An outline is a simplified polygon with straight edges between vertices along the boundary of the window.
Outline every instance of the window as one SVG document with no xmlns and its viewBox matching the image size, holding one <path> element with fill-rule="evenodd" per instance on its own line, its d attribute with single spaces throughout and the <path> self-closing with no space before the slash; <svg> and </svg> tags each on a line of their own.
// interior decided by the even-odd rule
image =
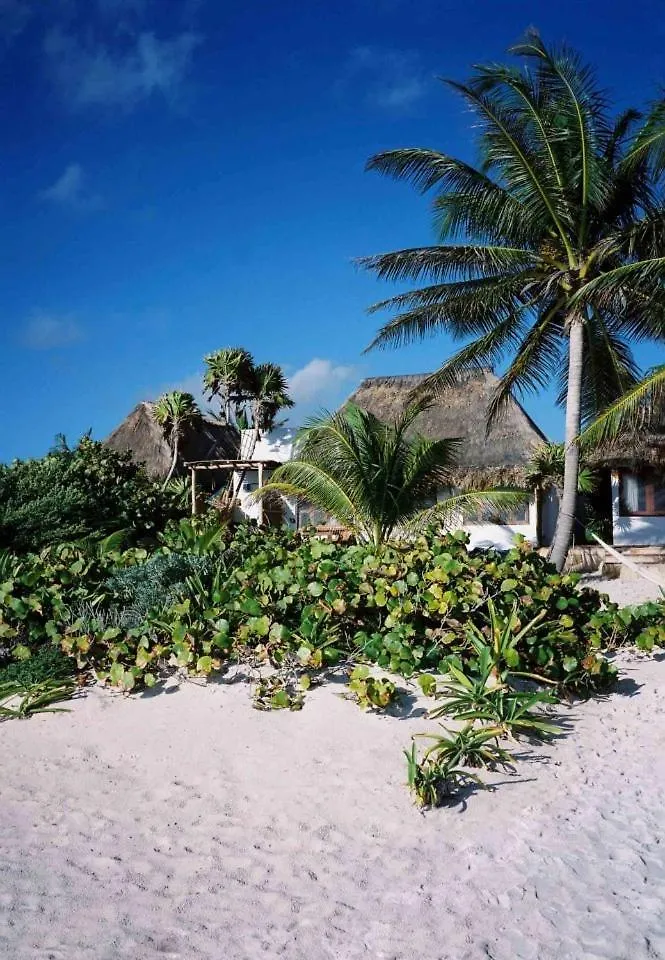
<svg viewBox="0 0 665 960">
<path fill-rule="evenodd" d="M 474 522 L 502 525 L 513 525 L 528 524 L 529 520 L 529 505 L 527 501 L 523 503 L 509 508 L 502 509 L 489 507 L 480 510 Z"/>
<path fill-rule="evenodd" d="M 620 479 L 620 516 L 665 516 L 665 485 L 663 480 L 648 472 L 637 473 L 629 472 L 622 472 Z"/>
</svg>

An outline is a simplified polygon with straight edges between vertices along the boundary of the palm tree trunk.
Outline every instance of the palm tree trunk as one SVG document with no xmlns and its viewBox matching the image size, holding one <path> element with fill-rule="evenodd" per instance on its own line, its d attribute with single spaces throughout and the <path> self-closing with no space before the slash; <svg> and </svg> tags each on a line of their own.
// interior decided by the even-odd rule
<svg viewBox="0 0 665 960">
<path fill-rule="evenodd" d="M 179 436 L 177 430 L 174 434 L 173 443 L 173 453 L 171 465 L 168 473 L 164 482 L 164 489 L 165 489 L 173 475 L 177 464 L 179 449 Z"/>
<path fill-rule="evenodd" d="M 563 493 L 560 500 L 560 506 L 550 558 L 559 572 L 563 569 L 573 535 L 578 485 L 579 463 L 579 446 L 577 441 L 581 426 L 581 401 L 584 354 L 584 329 L 582 320 L 578 318 L 571 322 L 569 337 L 569 356 L 566 407 L 564 477 Z"/>
</svg>

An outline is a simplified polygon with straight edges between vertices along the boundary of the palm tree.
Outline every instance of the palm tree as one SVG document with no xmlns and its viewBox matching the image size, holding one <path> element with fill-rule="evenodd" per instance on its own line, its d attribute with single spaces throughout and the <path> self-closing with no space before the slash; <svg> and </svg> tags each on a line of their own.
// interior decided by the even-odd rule
<svg viewBox="0 0 665 960">
<path fill-rule="evenodd" d="M 204 384 L 210 396 L 219 396 L 222 402 L 223 419 L 227 424 L 233 421 L 238 431 L 251 430 L 241 450 L 241 460 L 252 460 L 261 432 L 268 432 L 274 428 L 278 412 L 294 405 L 288 394 L 288 384 L 281 368 L 274 363 L 256 364 L 251 354 L 243 348 L 227 348 L 205 357 L 207 368 L 204 378 Z M 235 485 L 236 492 L 241 488 L 246 472 L 243 467 Z M 233 492 L 233 477 L 229 486 L 229 493 Z"/>
<path fill-rule="evenodd" d="M 526 466 L 525 479 L 528 487 L 537 491 L 537 496 L 541 497 L 550 488 L 554 489 L 557 501 L 560 506 L 563 490 L 565 471 L 565 444 L 546 441 L 536 446 Z M 578 480 L 577 493 L 582 494 L 592 494 L 596 487 L 596 477 L 593 472 L 588 466 L 581 464 L 578 471 Z M 542 542 L 542 511 L 538 510 L 537 542 Z"/>
<path fill-rule="evenodd" d="M 614 119 L 590 71 L 570 49 L 548 49 L 533 31 L 511 51 L 523 59 L 525 70 L 495 64 L 477 68 L 469 84 L 449 82 L 471 108 L 477 118 L 480 161 L 477 167 L 431 149 L 407 148 L 380 153 L 369 161 L 368 168 L 411 182 L 423 192 L 433 189 L 438 244 L 365 258 L 360 263 L 391 281 L 426 281 L 427 285 L 377 304 L 372 310 L 388 308 L 396 313 L 381 329 L 371 346 L 398 346 L 442 331 L 467 342 L 422 386 L 428 393 L 443 390 L 469 368 L 507 364 L 488 414 L 489 422 L 501 414 L 512 391 L 532 393 L 555 382 L 566 416 L 563 496 L 551 558 L 562 569 L 572 535 L 577 485 L 580 425 L 633 386 L 638 372 L 626 340 L 664 339 L 665 331 L 665 208 L 663 197 L 665 162 L 665 100 L 650 107 L 644 116 L 631 109 Z"/>
<path fill-rule="evenodd" d="M 350 403 L 338 412 L 309 421 L 299 435 L 298 457 L 279 466 L 268 483 L 255 494 L 256 499 L 279 493 L 307 501 L 333 516 L 338 522 L 378 548 L 399 528 L 420 528 L 430 523 L 450 520 L 465 508 L 476 510 L 488 507 L 503 509 L 522 503 L 527 495 L 524 491 L 476 491 L 457 494 L 430 507 L 422 506 L 438 489 L 451 487 L 451 473 L 460 439 L 429 440 L 420 436 L 410 437 L 409 432 L 419 414 L 429 406 L 427 399 L 421 399 L 408 407 L 392 425 L 386 425 L 370 413 Z"/>
<path fill-rule="evenodd" d="M 205 357 L 206 371 L 204 375 L 204 386 L 209 395 L 219 397 L 222 405 L 222 417 L 226 423 L 230 423 L 232 411 L 238 416 L 252 390 L 255 370 L 254 361 L 250 353 L 243 348 L 225 348 Z"/>
<path fill-rule="evenodd" d="M 162 428 L 172 450 L 172 460 L 168 474 L 164 482 L 164 488 L 166 488 L 174 473 L 178 460 L 180 444 L 186 430 L 198 422 L 201 418 L 200 411 L 192 394 L 175 390 L 161 396 L 155 404 L 153 411 L 153 416 L 155 420 Z"/>
</svg>

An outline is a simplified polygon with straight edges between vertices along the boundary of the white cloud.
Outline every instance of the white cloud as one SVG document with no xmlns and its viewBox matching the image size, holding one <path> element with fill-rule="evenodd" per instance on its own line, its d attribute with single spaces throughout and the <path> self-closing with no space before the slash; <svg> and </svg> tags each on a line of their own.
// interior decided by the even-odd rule
<svg viewBox="0 0 665 960">
<path fill-rule="evenodd" d="M 355 369 L 351 366 L 337 365 L 326 359 L 314 358 L 289 377 L 289 389 L 293 400 L 300 408 L 332 405 L 338 403 L 340 392 L 347 388 L 349 383 L 356 375 Z"/>
<path fill-rule="evenodd" d="M 363 98 L 367 104 L 390 110 L 406 110 L 427 94 L 428 78 L 424 72 L 417 53 L 380 47 L 362 46 L 352 50 L 345 66 L 339 86 L 342 90 L 359 89 L 364 90 Z"/>
<path fill-rule="evenodd" d="M 25 325 L 22 332 L 21 341 L 25 347 L 36 350 L 50 350 L 68 346 L 83 339 L 83 330 L 77 321 L 70 317 L 59 317 L 47 314 L 39 313 L 33 316 Z"/>
<path fill-rule="evenodd" d="M 150 31 L 126 38 L 121 46 L 87 43 L 57 28 L 50 31 L 45 38 L 44 47 L 55 81 L 67 103 L 74 108 L 89 106 L 113 106 L 131 108 L 156 94 L 171 98 L 175 96 L 190 67 L 193 53 L 200 41 L 197 35 L 186 31 L 169 39 L 160 40 Z"/>
<path fill-rule="evenodd" d="M 80 212 L 91 212 L 100 208 L 102 204 L 101 198 L 87 191 L 85 187 L 83 170 L 80 164 L 73 163 L 68 166 L 57 180 L 40 194 L 41 199 Z"/>
</svg>

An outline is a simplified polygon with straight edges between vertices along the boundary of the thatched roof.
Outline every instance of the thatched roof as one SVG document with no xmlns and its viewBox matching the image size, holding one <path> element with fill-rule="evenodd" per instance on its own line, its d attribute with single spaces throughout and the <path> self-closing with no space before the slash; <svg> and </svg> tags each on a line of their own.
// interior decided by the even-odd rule
<svg viewBox="0 0 665 960">
<path fill-rule="evenodd" d="M 454 387 L 448 389 L 433 401 L 433 405 L 421 414 L 415 425 L 415 430 L 431 439 L 460 438 L 464 440 L 459 449 L 453 480 L 460 487 L 512 486 L 524 484 L 524 468 L 536 446 L 547 439 L 515 399 L 510 400 L 502 417 L 486 435 L 487 410 L 500 380 L 491 371 L 483 370 L 465 374 Z M 366 378 L 346 402 L 351 402 L 372 413 L 383 422 L 392 422 L 409 402 L 411 392 L 427 378 L 425 374 Z"/>
<path fill-rule="evenodd" d="M 622 469 L 635 470 L 646 465 L 665 473 L 665 432 L 656 433 L 644 431 L 626 435 L 619 439 L 603 444 L 586 457 L 590 465 L 598 467 L 607 467 L 613 469 Z"/>
<path fill-rule="evenodd" d="M 131 451 L 134 461 L 143 463 L 150 474 L 157 477 L 165 477 L 170 467 L 172 456 L 170 447 L 164 436 L 161 428 L 155 421 L 153 415 L 154 404 L 146 400 L 137 405 L 127 417 L 106 439 L 105 445 L 120 452 Z M 237 431 L 232 427 L 223 425 L 204 417 L 199 426 L 189 430 L 181 445 L 179 469 L 188 461 L 215 459 L 233 459 L 238 456 L 239 440 Z"/>
</svg>

